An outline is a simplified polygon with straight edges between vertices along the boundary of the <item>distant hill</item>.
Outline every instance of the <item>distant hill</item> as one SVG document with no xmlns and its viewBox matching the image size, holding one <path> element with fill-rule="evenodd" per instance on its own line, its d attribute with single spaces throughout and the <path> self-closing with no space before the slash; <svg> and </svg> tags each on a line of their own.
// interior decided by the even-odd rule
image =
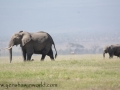
<svg viewBox="0 0 120 90">
<path fill-rule="evenodd" d="M 87 42 L 85 43 L 90 42 L 92 42 L 96 44 L 100 42 L 105 43 L 103 44 L 107 44 L 109 42 L 110 43 L 111 41 L 111 44 L 115 42 L 120 43 L 119 40 L 120 42 L 120 34 L 119 36 L 120 32 L 120 31 L 76 31 L 78 32 L 73 32 L 59 33 L 53 34 L 54 40 L 55 38 L 56 43 L 65 43 L 72 42 L 76 43 Z"/>
</svg>

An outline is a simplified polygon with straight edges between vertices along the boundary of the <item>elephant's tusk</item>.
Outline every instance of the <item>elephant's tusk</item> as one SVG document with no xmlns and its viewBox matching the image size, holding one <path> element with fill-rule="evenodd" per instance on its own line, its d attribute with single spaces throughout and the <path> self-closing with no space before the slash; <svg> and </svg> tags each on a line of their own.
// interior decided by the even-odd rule
<svg viewBox="0 0 120 90">
<path fill-rule="evenodd" d="M 12 48 L 13 46 L 5 48 L 8 49 L 8 50 Z"/>
</svg>

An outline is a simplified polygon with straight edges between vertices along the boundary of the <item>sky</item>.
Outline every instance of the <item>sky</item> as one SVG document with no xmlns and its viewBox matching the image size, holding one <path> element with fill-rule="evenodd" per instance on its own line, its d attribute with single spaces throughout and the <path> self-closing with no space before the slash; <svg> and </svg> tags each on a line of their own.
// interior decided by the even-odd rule
<svg viewBox="0 0 120 90">
<path fill-rule="evenodd" d="M 45 31 L 52 34 L 53 33 L 69 33 L 81 31 L 91 32 L 98 31 L 119 31 L 120 29 L 120 0 L 0 0 L 0 37 L 5 37 L 10 35 L 21 30 L 31 32 Z"/>
</svg>

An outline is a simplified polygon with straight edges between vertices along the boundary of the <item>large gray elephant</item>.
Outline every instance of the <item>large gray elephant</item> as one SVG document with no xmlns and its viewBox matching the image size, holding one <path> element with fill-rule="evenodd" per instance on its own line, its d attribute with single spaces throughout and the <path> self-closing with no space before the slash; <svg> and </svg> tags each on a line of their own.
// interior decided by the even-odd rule
<svg viewBox="0 0 120 90">
<path fill-rule="evenodd" d="M 108 53 L 109 54 L 109 58 L 113 58 L 113 54 L 114 55 L 118 57 L 120 57 L 120 45 L 118 44 L 114 45 L 112 45 L 106 46 L 103 52 L 103 57 L 105 57 L 105 53 Z"/>
<path fill-rule="evenodd" d="M 54 57 L 52 49 L 52 45 L 54 45 L 55 51 L 56 51 L 55 58 L 57 57 L 57 53 L 55 45 L 53 40 L 51 36 L 47 33 L 42 31 L 35 33 L 31 33 L 23 31 L 21 31 L 19 32 L 14 34 L 11 38 L 7 49 L 9 49 L 10 55 L 10 64 L 12 60 L 12 48 L 15 44 L 16 46 L 20 44 L 21 50 L 22 48 L 22 53 L 24 61 L 29 60 L 27 61 L 31 60 L 31 56 L 34 54 L 42 54 L 41 60 L 45 60 L 44 59 L 47 54 L 51 59 L 52 60 L 54 60 Z"/>
</svg>

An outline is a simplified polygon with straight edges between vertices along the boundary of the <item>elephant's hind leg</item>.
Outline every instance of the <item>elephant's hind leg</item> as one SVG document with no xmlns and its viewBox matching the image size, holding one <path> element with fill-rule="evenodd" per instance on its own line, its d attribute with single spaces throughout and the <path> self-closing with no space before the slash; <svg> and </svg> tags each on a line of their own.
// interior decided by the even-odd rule
<svg viewBox="0 0 120 90">
<path fill-rule="evenodd" d="M 48 54 L 48 56 L 52 59 L 50 60 L 54 60 L 53 52 L 51 48 Z"/>
<path fill-rule="evenodd" d="M 44 61 L 44 59 L 46 55 L 44 54 L 42 54 L 41 61 Z"/>
<path fill-rule="evenodd" d="M 44 60 L 46 56 L 49 51 L 49 48 L 45 47 L 47 48 L 44 48 L 41 52 L 42 54 L 41 61 L 45 61 Z"/>
</svg>

